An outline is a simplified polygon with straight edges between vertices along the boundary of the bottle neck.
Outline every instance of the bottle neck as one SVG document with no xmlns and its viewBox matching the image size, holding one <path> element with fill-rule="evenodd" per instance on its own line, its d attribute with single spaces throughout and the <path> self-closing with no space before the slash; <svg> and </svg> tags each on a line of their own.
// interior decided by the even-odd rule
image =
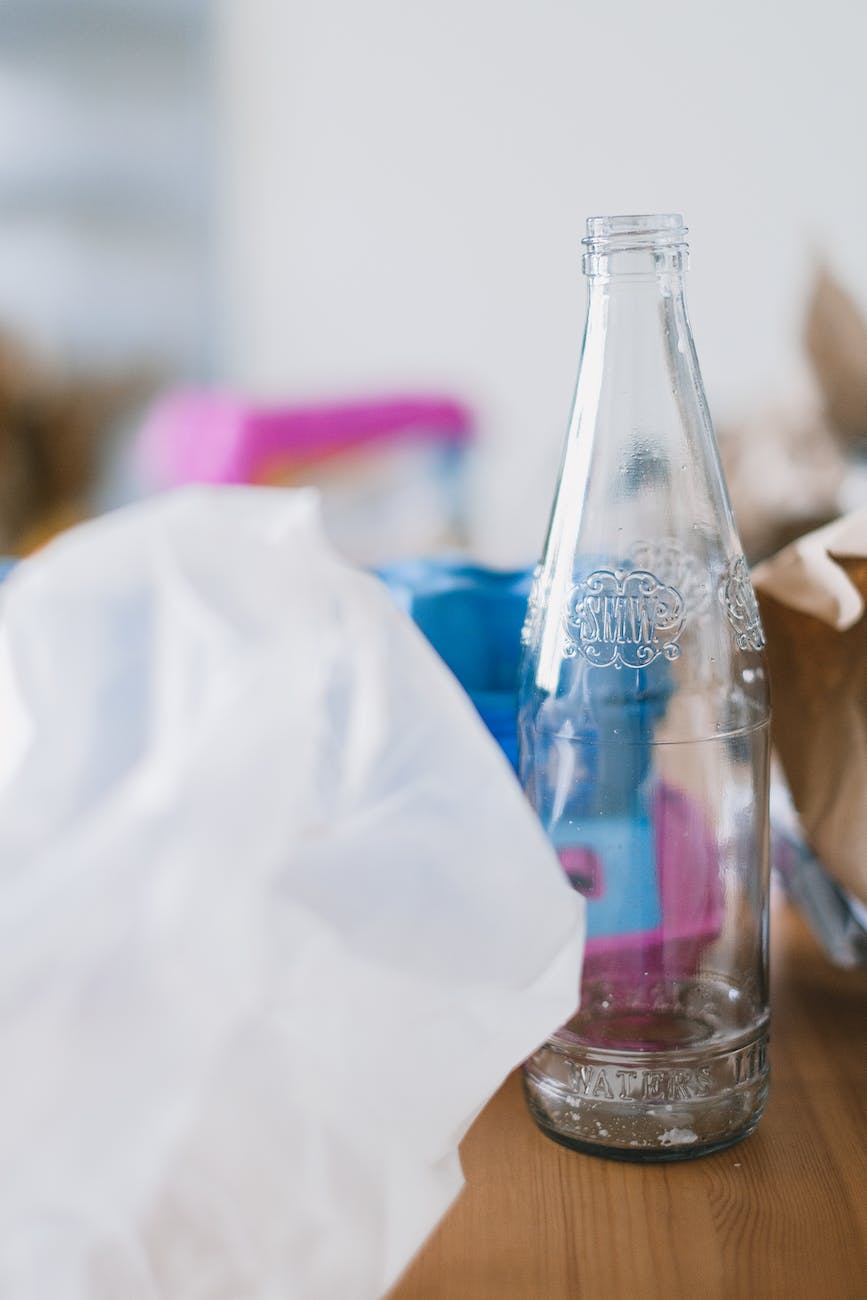
<svg viewBox="0 0 867 1300">
<path fill-rule="evenodd" d="M 683 296 L 685 292 L 685 278 L 683 269 L 667 268 L 657 271 L 652 268 L 639 271 L 610 274 L 592 274 L 587 276 L 590 296 L 598 298 L 608 297 L 623 301 L 639 302 L 655 299 Z"/>
<path fill-rule="evenodd" d="M 620 542 L 656 540 L 664 523 L 668 539 L 683 543 L 698 529 L 718 536 L 722 520 L 728 528 L 730 513 L 686 307 L 683 265 L 655 265 L 656 247 L 626 250 L 634 259 L 629 269 L 589 274 L 588 314 L 561 489 L 564 511 L 572 511 L 586 537 L 583 544 L 602 553 L 607 547 L 607 524 L 592 522 L 584 509 L 591 481 L 608 484 L 608 490 L 595 489 L 608 499 L 608 517 L 620 513 Z M 730 550 L 728 532 L 722 549 Z M 674 250 L 664 248 L 664 261 Z"/>
<path fill-rule="evenodd" d="M 653 271 L 590 275 L 588 285 L 588 308 L 582 367 L 596 374 L 600 383 L 604 372 L 610 398 L 615 404 L 629 407 L 646 403 L 651 391 L 671 386 L 673 369 L 691 384 L 700 383 L 686 307 L 684 276 L 681 270 L 669 268 L 661 272 Z"/>
</svg>

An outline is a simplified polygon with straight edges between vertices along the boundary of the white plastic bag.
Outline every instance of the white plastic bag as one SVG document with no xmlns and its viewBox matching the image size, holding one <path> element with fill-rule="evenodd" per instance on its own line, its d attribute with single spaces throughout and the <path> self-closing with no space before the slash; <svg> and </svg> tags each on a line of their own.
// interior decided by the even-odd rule
<svg viewBox="0 0 867 1300">
<path fill-rule="evenodd" d="M 81 526 L 20 567 L 3 589 L 0 646 L 0 1289 L 3 1300 L 348 1300 L 379 1295 L 389 1287 L 461 1186 L 457 1144 L 469 1121 L 506 1073 L 573 1011 L 584 916 L 503 758 L 441 663 L 376 582 L 338 561 L 321 536 L 313 496 L 255 488 L 188 491 Z"/>
</svg>

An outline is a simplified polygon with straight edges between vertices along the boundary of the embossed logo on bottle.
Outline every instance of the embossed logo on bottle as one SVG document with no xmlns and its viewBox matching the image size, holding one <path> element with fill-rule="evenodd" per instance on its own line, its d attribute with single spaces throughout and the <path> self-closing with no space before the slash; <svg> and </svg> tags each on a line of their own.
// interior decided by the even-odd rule
<svg viewBox="0 0 867 1300">
<path fill-rule="evenodd" d="M 713 1081 L 709 1067 L 629 1069 L 569 1062 L 569 1083 L 573 1092 L 582 1098 L 633 1101 L 656 1104 L 699 1099 L 710 1094 L 713 1089 Z"/>
<path fill-rule="evenodd" d="M 677 589 L 662 582 L 649 571 L 596 570 L 570 591 L 565 618 L 565 627 L 568 639 L 566 653 L 569 657 L 579 653 L 592 665 L 641 668 L 646 667 L 660 656 L 673 661 L 682 651 L 677 643 L 685 624 L 685 601 Z"/>
<path fill-rule="evenodd" d="M 752 1083 L 766 1075 L 768 1067 L 767 1036 L 727 1056 L 719 1057 L 697 1066 L 655 1066 L 643 1067 L 636 1063 L 631 1068 L 569 1060 L 566 1064 L 565 1083 L 577 1098 L 593 1100 L 614 1100 L 656 1105 L 698 1100 L 712 1095 L 721 1089 Z"/>
<path fill-rule="evenodd" d="M 701 615 L 707 610 L 711 597 L 711 589 L 708 574 L 687 551 L 680 542 L 673 538 L 663 538 L 655 540 L 636 540 L 628 550 L 628 561 L 631 568 L 652 572 L 662 582 L 675 588 L 683 598 L 686 615 Z"/>
<path fill-rule="evenodd" d="M 741 555 L 735 558 L 728 566 L 723 576 L 720 589 L 720 598 L 735 634 L 738 646 L 742 650 L 760 651 L 766 645 L 759 610 L 745 558 Z"/>
</svg>

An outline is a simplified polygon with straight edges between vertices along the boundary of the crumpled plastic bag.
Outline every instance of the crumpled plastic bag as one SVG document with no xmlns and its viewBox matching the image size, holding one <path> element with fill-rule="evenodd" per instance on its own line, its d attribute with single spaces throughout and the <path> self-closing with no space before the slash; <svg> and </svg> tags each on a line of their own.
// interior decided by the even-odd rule
<svg viewBox="0 0 867 1300">
<path fill-rule="evenodd" d="M 766 633 L 773 702 L 772 734 L 807 841 L 837 883 L 867 905 L 867 620 L 867 511 L 865 507 L 805 536 L 756 569 L 753 576 Z"/>
<path fill-rule="evenodd" d="M 4 1300 L 349 1300 L 380 1295 L 390 1286 L 462 1185 L 456 1146 L 471 1119 L 508 1071 L 574 1011 L 584 915 L 506 763 L 453 679 L 375 579 L 344 566 L 323 541 L 312 494 L 240 487 L 187 491 L 81 526 L 20 567 L 3 589 L 0 628 L 0 1291 Z"/>
</svg>

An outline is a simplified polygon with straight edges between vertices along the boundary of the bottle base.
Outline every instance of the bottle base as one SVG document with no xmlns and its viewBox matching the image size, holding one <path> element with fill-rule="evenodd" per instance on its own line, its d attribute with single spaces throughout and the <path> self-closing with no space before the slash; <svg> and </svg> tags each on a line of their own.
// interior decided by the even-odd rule
<svg viewBox="0 0 867 1300">
<path fill-rule="evenodd" d="M 548 1127 L 535 1113 L 530 1104 L 530 1112 L 543 1135 L 557 1144 L 577 1153 L 620 1162 L 642 1164 L 684 1162 L 719 1152 L 738 1144 L 750 1136 L 755 1130 L 761 1115 L 756 1115 L 750 1126 L 730 1138 L 698 1146 L 680 1147 L 674 1146 L 664 1149 L 609 1147 L 571 1137 Z"/>
<path fill-rule="evenodd" d="M 542 1047 L 524 1066 L 524 1089 L 530 1113 L 541 1131 L 559 1144 L 582 1153 L 628 1162 L 649 1163 L 688 1160 L 724 1149 L 750 1136 L 761 1118 L 768 1095 L 767 1034 L 765 1029 L 749 1037 L 722 1045 L 714 1051 L 656 1052 L 599 1052 L 558 1035 Z"/>
</svg>

